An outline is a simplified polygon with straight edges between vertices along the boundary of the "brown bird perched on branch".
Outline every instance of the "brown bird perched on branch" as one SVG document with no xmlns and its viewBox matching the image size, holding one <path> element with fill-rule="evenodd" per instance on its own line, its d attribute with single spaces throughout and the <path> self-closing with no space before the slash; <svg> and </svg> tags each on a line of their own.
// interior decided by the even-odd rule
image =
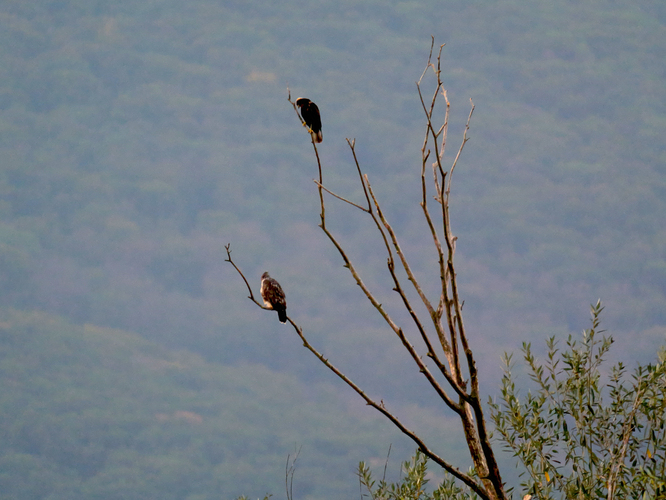
<svg viewBox="0 0 666 500">
<path fill-rule="evenodd" d="M 264 272 L 261 278 L 261 285 L 260 292 L 266 308 L 277 311 L 279 320 L 282 323 L 286 323 L 287 319 L 286 308 L 287 307 L 286 302 L 285 295 L 279 283 L 274 279 L 269 276 L 268 272 Z"/>
<path fill-rule="evenodd" d="M 320 144 L 323 140 L 322 128 L 320 114 L 319 110 L 316 104 L 307 98 L 300 97 L 296 99 L 296 104 L 300 109 L 301 116 L 307 126 L 311 131 L 316 142 Z"/>
</svg>

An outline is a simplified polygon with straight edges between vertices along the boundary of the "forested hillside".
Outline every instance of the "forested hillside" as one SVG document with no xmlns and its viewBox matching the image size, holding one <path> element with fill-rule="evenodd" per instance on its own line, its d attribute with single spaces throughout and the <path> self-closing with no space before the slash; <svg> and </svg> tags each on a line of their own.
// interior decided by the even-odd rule
<svg viewBox="0 0 666 500">
<path fill-rule="evenodd" d="M 21 498 L 66 498 L 53 492 L 76 491 L 93 498 L 129 498 L 114 490 L 123 479 L 110 469 L 130 461 L 152 461 L 148 449 L 159 449 L 160 471 L 181 460 L 212 487 L 200 490 L 183 478 L 177 498 L 215 498 L 280 491 L 283 461 L 296 443 L 315 448 L 318 432 L 339 451 L 303 454 L 301 463 L 329 464 L 300 475 L 304 498 L 346 498 L 355 491 L 354 461 L 383 453 L 396 436 L 375 425 L 367 435 L 359 422 L 332 428 L 313 407 L 320 403 L 329 419 L 371 419 L 369 408 L 350 418 L 352 396 L 310 358 L 287 328 L 249 302 L 242 282 L 225 260 L 224 244 L 231 243 L 234 258 L 258 288 L 261 272 L 268 270 L 286 289 L 289 313 L 330 359 L 428 433 L 436 426 L 411 366 L 400 361 L 400 343 L 386 334 L 317 227 L 316 167 L 308 137 L 287 101 L 287 91 L 314 99 L 322 113 L 324 141 L 320 148 L 327 186 L 352 198 L 361 196 L 345 138 L 355 138 L 359 157 L 420 278 L 436 285 L 435 258 L 418 205 L 423 120 L 415 84 L 426 63 L 431 34 L 445 46 L 443 76 L 452 106 L 450 142 L 458 146 L 472 97 L 476 107 L 467 146 L 455 175 L 451 205 L 467 327 L 482 362 L 483 389 L 495 393 L 500 351 L 517 349 L 521 342 L 575 333 L 587 327 L 588 305 L 601 297 L 606 306 L 604 325 L 616 339 L 625 361 L 650 360 L 666 336 L 666 6 L 659 0 L 529 1 L 359 2 L 157 1 L 9 0 L 0 4 L 0 294 L 3 326 L 1 399 L 4 403 L 2 440 L 14 440 L 3 460 L 18 472 L 0 476 L 14 492 L 37 471 L 62 489 L 37 488 Z M 332 202 L 328 215 L 373 290 L 386 284 L 383 258 L 375 259 L 377 242 L 366 233 L 370 226 L 348 207 Z M 233 449 L 238 432 L 245 438 L 235 458 L 240 474 L 198 460 L 212 448 Z M 193 446 L 141 444 L 142 435 L 167 424 L 184 437 Z M 73 435 L 85 441 L 91 457 L 55 455 Z M 278 403 L 301 419 L 276 429 L 267 407 Z M 58 422 L 54 444 L 29 443 L 16 431 L 26 425 L 30 436 L 47 436 L 52 421 Z M 261 421 L 224 415 L 246 405 L 257 406 Z M 182 356 L 195 366 L 193 376 L 169 369 Z M 157 368 L 136 361 L 146 349 L 161 362 Z M 78 422 L 72 413 L 97 413 L 91 428 Z M 132 388 L 129 372 L 143 381 L 132 399 L 120 397 Z M 87 352 L 63 375 L 70 350 Z M 275 376 L 266 400 L 251 395 Z M 397 301 L 389 291 L 380 296 L 388 308 Z M 203 416 L 203 425 L 193 425 L 188 412 Z M 232 430 L 227 418 L 239 418 L 241 431 Z M 111 364 L 94 359 L 111 349 Z M 138 372 L 116 364 L 125 357 Z M 159 482 L 133 471 L 155 488 Z M 96 486 L 79 482 L 94 476 Z"/>
<path fill-rule="evenodd" d="M 299 495 L 321 495 L 326 491 L 349 490 L 352 465 L 367 456 L 384 456 L 388 447 L 381 439 L 391 428 L 376 416 L 338 413 L 342 400 L 324 386 L 321 393 L 288 374 L 279 374 L 260 365 L 219 366 L 207 363 L 198 356 L 183 351 L 171 352 L 126 332 L 88 325 L 78 327 L 50 315 L 3 310 L 3 321 L 0 325 L 0 375 L 3 389 L 0 398 L 0 499 L 45 498 L 67 500 L 99 498 L 145 499 L 149 498 L 174 499 L 234 498 L 245 493 L 261 496 L 282 484 L 287 453 L 296 454 L 300 445 L 306 460 L 298 460 L 298 476 L 309 479 L 296 487 Z M 404 442 L 397 445 L 405 452 Z"/>
</svg>

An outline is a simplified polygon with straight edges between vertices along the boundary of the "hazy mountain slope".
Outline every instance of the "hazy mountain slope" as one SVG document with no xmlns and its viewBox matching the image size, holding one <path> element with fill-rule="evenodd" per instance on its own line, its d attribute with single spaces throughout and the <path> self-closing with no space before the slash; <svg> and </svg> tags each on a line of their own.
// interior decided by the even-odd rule
<svg viewBox="0 0 666 500">
<path fill-rule="evenodd" d="M 487 392 L 494 392 L 500 351 L 552 334 L 564 335 L 587 327 L 587 305 L 600 297 L 608 305 L 603 324 L 616 336 L 627 361 L 650 358 L 666 333 L 666 181 L 666 108 L 666 12 L 660 1 L 521 2 L 290 2 L 268 6 L 264 2 L 82 1 L 5 2 L 0 8 L 0 293 L 4 305 L 61 315 L 74 325 L 90 324 L 136 332 L 166 348 L 189 349 L 224 367 L 252 364 L 317 384 L 331 380 L 271 315 L 248 302 L 244 284 L 224 261 L 224 245 L 231 242 L 235 258 L 255 284 L 266 269 L 283 284 L 290 312 L 323 351 L 364 385 L 402 409 L 428 404 L 413 368 L 401 361 L 399 341 L 389 339 L 318 229 L 315 164 L 308 138 L 286 100 L 287 91 L 312 98 L 322 110 L 324 141 L 320 148 L 327 186 L 353 198 L 361 196 L 344 138 L 356 138 L 359 156 L 420 277 L 435 290 L 434 257 L 417 207 L 422 118 L 414 83 L 423 70 L 432 34 L 445 47 L 443 72 L 452 105 L 450 145 L 457 146 L 472 96 L 476 106 L 469 142 L 455 175 L 452 214 L 468 329 L 479 354 Z M 384 258 L 377 255 L 379 241 L 363 232 L 372 227 L 350 209 L 330 201 L 331 225 L 349 246 L 366 280 L 389 308 L 397 303 L 383 275 Z"/>
<path fill-rule="evenodd" d="M 79 328 L 51 315 L 4 310 L 0 319 L 0 435 L 4 444 L 0 456 L 0 497 L 30 499 L 124 498 L 201 499 L 234 498 L 244 493 L 256 496 L 283 491 L 285 457 L 303 446 L 294 483 L 300 498 L 322 498 L 340 494 L 351 494 L 358 488 L 352 470 L 359 460 L 385 456 L 390 435 L 399 454 L 407 453 L 411 447 L 392 432 L 388 425 L 367 410 L 355 411 L 325 385 L 313 386 L 257 365 L 226 367 L 204 362 L 200 357 L 183 352 L 171 352 L 126 332 L 87 325 Z"/>
</svg>

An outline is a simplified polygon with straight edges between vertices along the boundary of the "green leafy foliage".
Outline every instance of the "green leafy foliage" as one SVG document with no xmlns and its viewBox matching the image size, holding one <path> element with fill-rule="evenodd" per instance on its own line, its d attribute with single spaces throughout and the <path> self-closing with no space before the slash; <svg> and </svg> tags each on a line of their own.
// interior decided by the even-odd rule
<svg viewBox="0 0 666 500">
<path fill-rule="evenodd" d="M 506 356 L 506 366 L 499 403 L 490 402 L 499 440 L 519 461 L 525 470 L 524 490 L 539 499 L 564 498 L 662 498 L 666 493 L 666 429 L 664 419 L 666 408 L 666 364 L 663 359 L 654 364 L 639 365 L 630 373 L 621 361 L 609 368 L 604 363 L 613 342 L 612 337 L 601 337 L 600 318 L 602 307 L 599 301 L 592 309 L 592 327 L 584 332 L 581 342 L 569 337 L 566 350 L 560 351 L 554 338 L 547 340 L 548 351 L 544 363 L 536 359 L 529 343 L 523 346 L 524 358 L 536 388 L 521 399 L 513 374 L 511 356 Z"/>
<path fill-rule="evenodd" d="M 386 470 L 384 472 L 384 477 L 378 482 L 373 479 L 371 470 L 366 463 L 360 462 L 357 472 L 362 492 L 361 498 L 368 497 L 374 500 L 473 500 L 479 498 L 474 493 L 458 485 L 455 479 L 447 474 L 435 488 L 428 488 L 428 458 L 417 450 L 414 456 L 402 464 L 402 477 L 397 482 L 387 482 L 385 478 Z M 366 490 L 368 494 L 362 493 Z"/>
</svg>

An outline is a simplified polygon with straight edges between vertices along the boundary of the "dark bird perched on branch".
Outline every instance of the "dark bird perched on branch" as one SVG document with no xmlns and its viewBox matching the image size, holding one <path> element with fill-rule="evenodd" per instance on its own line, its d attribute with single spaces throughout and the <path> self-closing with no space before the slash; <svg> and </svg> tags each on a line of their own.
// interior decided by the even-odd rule
<svg viewBox="0 0 666 500">
<path fill-rule="evenodd" d="M 277 311 L 279 320 L 282 323 L 286 323 L 287 319 L 286 308 L 286 302 L 285 295 L 279 283 L 274 279 L 269 276 L 268 272 L 264 272 L 261 278 L 261 285 L 260 292 L 266 308 Z"/>
<path fill-rule="evenodd" d="M 296 104 L 300 109 L 301 116 L 311 131 L 316 142 L 320 144 L 323 140 L 322 128 L 320 114 L 317 105 L 307 98 L 300 97 L 296 99 Z"/>
</svg>

